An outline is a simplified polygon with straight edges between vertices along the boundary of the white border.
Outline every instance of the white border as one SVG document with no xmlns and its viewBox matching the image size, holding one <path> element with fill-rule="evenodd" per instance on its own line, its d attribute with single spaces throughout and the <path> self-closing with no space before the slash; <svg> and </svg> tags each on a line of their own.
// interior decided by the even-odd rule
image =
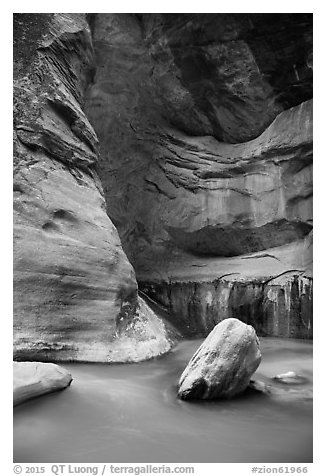
<svg viewBox="0 0 326 476">
<path fill-rule="evenodd" d="M 74 12 L 87 11 L 91 8 L 91 12 L 133 13 L 131 12 L 166 13 L 194 12 L 199 13 L 213 12 L 226 13 L 285 13 L 314 12 L 314 55 L 315 59 L 314 90 L 315 105 L 314 144 L 315 169 L 314 178 L 314 202 L 315 228 L 314 253 L 315 257 L 314 284 L 314 374 L 315 378 L 314 391 L 314 463 L 310 465 L 308 474 L 325 474 L 326 466 L 324 437 L 325 431 L 325 362 L 325 322 L 324 281 L 325 255 L 324 248 L 326 240 L 325 217 L 326 199 L 325 188 L 326 172 L 324 152 L 325 146 L 324 141 L 326 121 L 323 101 L 325 94 L 326 34 L 325 2 L 317 1 L 288 1 L 274 0 L 270 2 L 254 1 L 234 1 L 220 2 L 214 1 L 180 2 L 168 0 L 161 3 L 150 1 L 129 2 L 77 1 L 73 2 L 58 0 L 54 2 L 28 1 L 9 1 L 2 8 L 1 43 L 1 90 L 2 94 L 1 109 L 1 184 L 0 188 L 1 218 L 1 293 L 2 298 L 1 317 L 1 370 L 2 384 L 1 389 L 2 417 L 1 474 L 12 475 L 12 390 L 11 386 L 12 374 L 12 236 L 12 12 L 32 13 L 37 12 Z M 200 464 L 195 475 L 208 474 L 226 476 L 230 474 L 249 475 L 251 465 L 241 464 Z"/>
</svg>

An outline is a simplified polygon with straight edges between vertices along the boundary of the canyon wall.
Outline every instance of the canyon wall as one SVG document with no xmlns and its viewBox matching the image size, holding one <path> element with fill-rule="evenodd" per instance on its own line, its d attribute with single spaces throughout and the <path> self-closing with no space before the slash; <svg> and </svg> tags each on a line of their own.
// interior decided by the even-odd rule
<svg viewBox="0 0 326 476">
<path fill-rule="evenodd" d="M 232 316 L 253 325 L 260 335 L 312 338 L 312 14 L 16 14 L 14 21 L 14 351 L 16 359 L 122 362 L 143 360 L 166 352 L 172 347 L 176 327 L 183 336 L 206 336 L 219 321 Z"/>
<path fill-rule="evenodd" d="M 143 360 L 167 352 L 172 344 L 167 327 L 138 295 L 138 288 L 134 271 L 124 252 L 116 229 L 106 213 L 106 203 L 96 168 L 99 157 L 97 136 L 83 111 L 84 93 L 94 73 L 94 55 L 90 29 L 84 14 L 16 14 L 14 18 L 14 358 L 20 360 L 66 360 L 119 362 Z"/>
<path fill-rule="evenodd" d="M 312 15 L 306 14 L 99 14 L 90 18 L 96 59 L 96 70 L 86 93 L 85 111 L 99 138 L 101 157 L 98 170 L 106 197 L 108 214 L 117 228 L 127 255 L 134 267 L 140 287 L 147 296 L 164 306 L 174 322 L 185 335 L 206 335 L 215 324 L 226 317 L 236 317 L 254 325 L 260 334 L 290 337 L 312 337 Z"/>
</svg>

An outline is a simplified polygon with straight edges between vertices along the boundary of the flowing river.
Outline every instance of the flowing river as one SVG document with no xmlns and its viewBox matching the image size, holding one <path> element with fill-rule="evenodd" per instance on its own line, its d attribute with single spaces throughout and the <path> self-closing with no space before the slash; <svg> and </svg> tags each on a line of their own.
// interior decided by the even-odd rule
<svg viewBox="0 0 326 476">
<path fill-rule="evenodd" d="M 176 398 L 178 380 L 189 359 L 203 340 L 182 341 L 170 354 L 143 363 L 118 365 L 92 364 L 62 364 L 72 373 L 73 382 L 67 389 L 32 400 L 14 409 L 14 461 L 27 463 L 76 462 L 148 462 L 197 463 L 208 462 L 273 463 L 295 463 L 312 462 L 312 343 L 307 341 L 267 338 L 260 338 L 263 358 L 254 378 L 273 385 L 273 393 L 269 395 L 248 392 L 242 396 L 229 401 L 187 403 Z M 289 371 L 294 371 L 304 377 L 303 382 L 296 385 L 275 382 L 271 377 Z"/>
</svg>

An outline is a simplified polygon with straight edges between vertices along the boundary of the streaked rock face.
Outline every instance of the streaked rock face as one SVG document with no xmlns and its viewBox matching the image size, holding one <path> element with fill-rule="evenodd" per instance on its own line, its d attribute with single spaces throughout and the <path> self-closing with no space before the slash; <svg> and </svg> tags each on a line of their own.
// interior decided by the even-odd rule
<svg viewBox="0 0 326 476">
<path fill-rule="evenodd" d="M 93 41 L 98 63 L 93 82 L 87 90 L 86 112 L 99 137 L 102 152 L 99 172 L 107 200 L 108 213 L 117 227 L 124 247 L 143 289 L 156 288 L 152 295 L 173 312 L 175 321 L 183 321 L 181 328 L 192 328 L 194 335 L 209 331 L 220 320 L 251 301 L 253 286 L 266 320 L 257 326 L 263 333 L 299 337 L 312 336 L 311 293 L 301 294 L 284 278 L 277 298 L 279 306 L 269 300 L 264 289 L 266 282 L 281 274 L 309 280 L 311 289 L 311 248 L 303 253 L 308 263 L 303 264 L 300 252 L 312 228 L 312 100 L 311 15 L 146 14 L 140 15 L 100 14 L 93 21 Z M 212 317 L 207 319 L 205 292 L 200 290 L 225 274 L 232 274 L 232 289 L 242 289 L 232 299 L 232 306 L 216 313 L 220 294 L 212 292 Z M 298 306 L 305 317 L 292 325 L 295 313 Z M 261 320 L 254 305 L 247 319 Z M 291 310 L 282 295 L 292 296 Z M 285 321 L 283 325 L 277 325 L 275 320 Z M 170 297 L 158 299 L 162 293 Z"/>
<path fill-rule="evenodd" d="M 161 215 L 157 209 L 151 212 L 151 218 L 157 222 L 156 228 L 161 230 L 160 238 L 165 240 L 165 246 L 174 246 L 193 253 L 214 256 L 232 256 L 250 253 L 285 244 L 304 237 L 312 228 L 312 132 L 311 128 L 312 118 L 311 103 L 309 102 L 280 114 L 264 133 L 256 139 L 245 144 L 228 145 L 196 138 L 196 153 L 192 149 L 192 145 L 186 139 L 173 148 L 173 154 L 167 152 L 161 162 L 159 171 L 154 171 L 145 178 L 161 190 L 165 190 L 166 180 L 170 181 L 167 194 L 159 196 Z M 166 178 L 162 181 L 162 169 Z M 202 151 L 197 150 L 200 143 Z"/>
<path fill-rule="evenodd" d="M 85 88 L 90 78 L 94 58 L 89 27 L 82 14 L 18 14 L 15 19 L 17 43 L 15 78 L 15 147 L 14 208 L 15 212 L 14 245 L 14 329 L 15 359 L 58 360 L 117 361 L 142 360 L 169 351 L 171 343 L 166 334 L 164 325 L 144 303 L 138 301 L 137 284 L 134 271 L 123 251 L 118 233 L 107 215 L 102 188 L 96 170 L 98 155 L 97 138 L 81 107 Z M 135 345 L 132 353 L 126 344 L 131 338 Z M 123 329 L 128 325 L 128 336 L 121 329 L 123 319 Z"/>
<path fill-rule="evenodd" d="M 170 262 L 165 268 L 138 276 L 140 288 L 148 296 L 158 302 L 170 311 L 173 322 L 186 336 L 193 337 L 206 336 L 221 320 L 233 317 L 237 318 L 253 326 L 259 335 L 303 338 L 313 338 L 313 302 L 311 266 L 311 238 L 309 234 L 306 239 L 276 248 L 269 249 L 262 252 L 230 258 L 215 258 L 183 256 L 175 256 L 174 266 Z"/>
<path fill-rule="evenodd" d="M 208 336 L 191 359 L 180 378 L 178 393 L 179 398 L 186 400 L 195 399 L 207 399 L 230 398 L 244 391 L 248 386 L 252 375 L 259 366 L 261 359 L 259 344 L 254 328 L 236 319 L 230 318 L 225 320 L 218 324 Z"/>
<path fill-rule="evenodd" d="M 98 15 L 94 25 L 94 44 L 99 64 L 92 84 L 88 90 L 86 111 L 100 138 L 102 157 L 100 173 L 107 198 L 108 212 L 117 226 L 126 250 L 138 272 L 150 259 L 149 269 L 157 259 L 164 261 L 171 256 L 171 250 L 178 249 L 213 256 L 232 256 L 258 251 L 292 242 L 308 234 L 312 226 L 312 105 L 310 100 L 283 112 L 280 104 L 275 111 L 264 102 L 262 108 L 271 117 L 263 129 L 259 128 L 246 139 L 255 137 L 244 144 L 239 136 L 237 145 L 220 142 L 218 136 L 197 137 L 204 132 L 197 131 L 196 137 L 185 134 L 179 128 L 170 126 L 175 118 L 175 111 L 166 112 L 164 100 L 169 94 L 158 95 L 158 89 L 163 92 L 163 76 L 155 77 L 156 68 L 161 71 L 163 58 L 169 75 L 172 64 L 183 75 L 182 65 L 178 65 L 167 54 L 157 59 L 154 53 L 157 48 L 170 51 L 178 29 L 164 30 L 155 26 L 158 21 L 155 15 L 149 15 L 141 24 L 133 15 Z M 209 17 L 199 16 L 186 27 L 186 17 L 182 16 L 184 30 L 190 46 L 178 36 L 178 50 L 186 49 L 194 62 L 191 67 L 195 69 L 195 30 L 204 30 Z M 237 32 L 235 20 L 227 26 L 223 23 L 226 19 L 212 15 L 211 20 L 223 38 L 224 30 Z M 231 54 L 226 55 L 231 76 L 232 68 L 241 68 Z M 243 80 L 247 94 L 254 94 L 255 86 Z M 261 113 L 251 111 L 261 126 L 264 121 Z M 251 75 L 242 63 L 242 75 Z M 184 119 L 189 119 L 188 109 L 183 108 Z M 172 15 L 175 28 L 181 20 Z M 228 37 L 227 43 L 230 49 L 235 41 Z M 215 43 L 222 40 L 212 38 L 208 41 Z M 216 98 L 225 97 L 216 90 Z M 168 83 L 175 92 L 177 87 Z M 214 81 L 212 72 L 208 79 Z"/>
<path fill-rule="evenodd" d="M 15 406 L 33 398 L 52 392 L 64 389 L 72 383 L 72 376 L 67 370 L 53 363 L 27 362 L 13 362 L 13 405 Z"/>
<path fill-rule="evenodd" d="M 15 18 L 14 56 L 15 164 L 15 356 L 20 359 L 114 361 L 138 361 L 167 351 L 172 346 L 164 326 L 138 297 L 136 276 L 144 292 L 167 308 L 175 325 L 187 335 L 207 335 L 220 320 L 235 316 L 253 324 L 263 335 L 312 337 L 312 303 L 311 246 L 307 245 L 312 227 L 312 31 L 311 14 L 89 14 L 18 14 Z"/>
</svg>

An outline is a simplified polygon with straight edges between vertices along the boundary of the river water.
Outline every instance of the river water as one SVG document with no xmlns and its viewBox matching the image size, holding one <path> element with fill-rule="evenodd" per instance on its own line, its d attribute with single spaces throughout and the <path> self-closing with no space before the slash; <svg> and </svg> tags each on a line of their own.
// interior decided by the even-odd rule
<svg viewBox="0 0 326 476">
<path fill-rule="evenodd" d="M 160 358 L 142 363 L 117 365 L 93 364 L 63 364 L 71 372 L 74 379 L 70 387 L 63 391 L 47 395 L 22 404 L 14 409 L 14 461 L 27 463 L 76 462 L 150 462 L 189 462 L 292 463 L 312 462 L 312 342 L 282 339 L 260 338 L 263 360 L 254 378 L 273 385 L 274 391 L 271 395 L 248 393 L 238 398 L 228 401 L 190 403 L 178 400 L 176 396 L 177 382 L 189 359 L 203 340 L 183 341 L 170 353 Z M 277 383 L 270 378 L 286 371 L 293 371 L 305 377 L 305 382 L 298 385 Z"/>
</svg>

